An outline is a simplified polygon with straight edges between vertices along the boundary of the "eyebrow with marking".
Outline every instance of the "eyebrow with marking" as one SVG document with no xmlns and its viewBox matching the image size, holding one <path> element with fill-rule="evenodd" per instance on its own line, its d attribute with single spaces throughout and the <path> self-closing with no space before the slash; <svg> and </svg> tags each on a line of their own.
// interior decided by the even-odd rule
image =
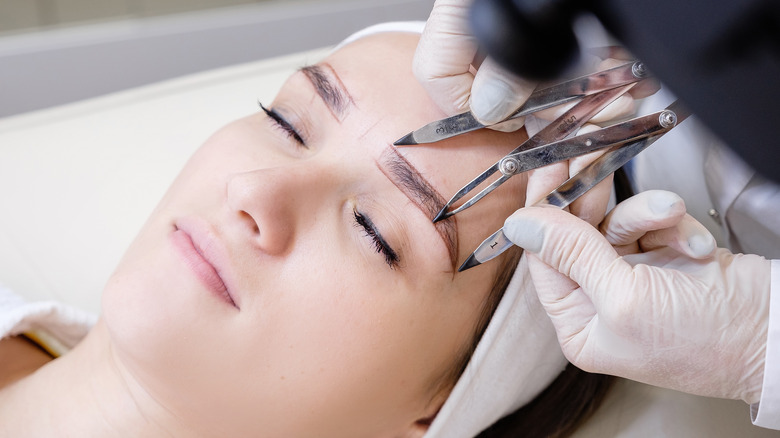
<svg viewBox="0 0 780 438">
<path fill-rule="evenodd" d="M 300 70 L 310 80 L 319 96 L 320 96 L 333 115 L 340 121 L 350 106 L 354 104 L 353 98 L 346 89 L 333 68 L 327 63 L 320 64 L 302 67 Z"/>
<path fill-rule="evenodd" d="M 445 204 L 446 201 L 435 189 L 412 165 L 390 145 L 380 156 L 380 169 L 426 216 L 432 220 Z M 457 234 L 457 224 L 454 217 L 440 221 L 434 224 L 435 228 L 447 247 L 453 268 L 453 270 L 457 262 L 458 245 Z"/>
</svg>

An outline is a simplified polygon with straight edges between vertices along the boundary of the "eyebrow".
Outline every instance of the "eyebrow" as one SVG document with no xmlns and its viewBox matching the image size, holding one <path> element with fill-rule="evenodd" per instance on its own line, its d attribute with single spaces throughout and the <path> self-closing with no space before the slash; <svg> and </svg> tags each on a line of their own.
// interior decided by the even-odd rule
<svg viewBox="0 0 780 438">
<path fill-rule="evenodd" d="M 380 169 L 425 215 L 431 219 L 444 207 L 446 201 L 422 175 L 402 156 L 396 150 L 393 146 L 389 146 L 380 156 Z M 443 240 L 448 250 L 453 269 L 456 265 L 458 244 L 457 237 L 457 224 L 454 217 L 434 223 L 434 225 L 438 233 Z"/>
<path fill-rule="evenodd" d="M 317 93 L 322 99 L 332 114 L 340 121 L 346 113 L 350 106 L 354 105 L 354 100 L 346 89 L 333 68 L 326 63 L 302 67 L 300 70 L 310 81 L 314 87 Z"/>
</svg>

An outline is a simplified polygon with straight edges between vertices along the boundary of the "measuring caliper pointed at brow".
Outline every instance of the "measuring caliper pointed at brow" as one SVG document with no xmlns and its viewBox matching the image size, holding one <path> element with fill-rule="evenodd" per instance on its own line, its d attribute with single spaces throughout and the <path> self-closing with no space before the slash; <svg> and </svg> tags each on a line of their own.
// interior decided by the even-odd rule
<svg viewBox="0 0 780 438">
<path fill-rule="evenodd" d="M 550 147 L 576 147 L 584 145 L 590 148 L 611 147 L 608 151 L 563 183 L 534 205 L 550 205 L 563 209 L 599 183 L 680 123 L 691 114 L 682 104 L 675 102 L 663 110 L 636 118 L 592 132 L 554 143 Z M 494 259 L 514 244 L 506 237 L 503 227 L 482 242 L 460 267 L 458 273 Z"/>
<path fill-rule="evenodd" d="M 554 143 L 571 135 L 595 115 L 637 84 L 636 82 L 586 96 L 558 118 L 468 183 L 449 200 L 433 219 L 434 223 L 456 214 L 470 207 L 515 175 L 527 171 L 585 154 L 606 146 L 598 142 L 581 145 L 567 145 L 562 147 Z M 463 204 L 451 210 L 452 206 L 462 198 L 476 189 L 496 172 L 500 172 L 501 176 Z"/>
<path fill-rule="evenodd" d="M 641 62 L 635 61 L 613 68 L 583 76 L 548 87 L 534 91 L 522 106 L 506 120 L 517 118 L 555 106 L 573 101 L 590 95 L 636 82 L 649 76 L 647 71 Z M 430 123 L 408 134 L 396 141 L 394 145 L 413 145 L 436 142 L 462 134 L 486 127 L 477 121 L 470 112 L 466 112 Z"/>
</svg>

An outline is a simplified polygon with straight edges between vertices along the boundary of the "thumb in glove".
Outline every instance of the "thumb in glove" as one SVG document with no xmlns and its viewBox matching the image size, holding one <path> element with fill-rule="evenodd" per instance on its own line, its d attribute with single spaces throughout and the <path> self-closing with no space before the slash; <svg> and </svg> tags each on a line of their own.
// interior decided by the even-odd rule
<svg viewBox="0 0 780 438">
<path fill-rule="evenodd" d="M 662 228 L 667 235 L 653 244 L 651 249 L 642 248 L 641 238 L 658 230 L 642 230 L 642 222 L 651 223 L 656 219 L 643 213 L 631 219 L 617 218 L 629 231 L 619 243 L 637 241 L 637 252 L 622 257 L 598 230 L 574 216 L 558 209 L 529 206 L 518 211 L 505 222 L 505 232 L 508 238 L 540 259 L 543 264 L 572 280 L 569 288 L 546 288 L 534 281 L 541 301 L 556 329 L 564 354 L 575 365 L 588 371 L 610 374 L 694 394 L 743 400 L 753 404 L 760 398 L 767 336 L 770 262 L 756 255 L 735 255 L 722 248 L 698 259 L 662 243 L 671 236 L 679 240 L 680 234 L 675 225 Z M 688 220 L 683 214 L 678 224 Z"/>
</svg>

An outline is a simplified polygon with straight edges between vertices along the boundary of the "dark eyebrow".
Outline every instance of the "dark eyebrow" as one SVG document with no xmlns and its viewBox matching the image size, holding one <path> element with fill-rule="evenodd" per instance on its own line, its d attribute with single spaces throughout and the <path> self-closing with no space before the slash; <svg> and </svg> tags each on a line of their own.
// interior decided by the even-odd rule
<svg viewBox="0 0 780 438">
<path fill-rule="evenodd" d="M 326 63 L 316 65 L 306 66 L 300 69 L 312 83 L 317 92 L 336 119 L 341 120 L 350 106 L 354 104 L 352 97 L 346 89 L 333 68 Z"/>
<path fill-rule="evenodd" d="M 394 147 L 390 146 L 381 154 L 379 168 L 428 218 L 432 219 L 445 205 L 446 201 L 420 173 L 402 156 L 396 151 Z M 435 228 L 447 247 L 453 268 L 454 270 L 457 260 L 458 241 L 457 236 L 457 224 L 454 217 L 440 221 L 434 224 Z"/>
</svg>

